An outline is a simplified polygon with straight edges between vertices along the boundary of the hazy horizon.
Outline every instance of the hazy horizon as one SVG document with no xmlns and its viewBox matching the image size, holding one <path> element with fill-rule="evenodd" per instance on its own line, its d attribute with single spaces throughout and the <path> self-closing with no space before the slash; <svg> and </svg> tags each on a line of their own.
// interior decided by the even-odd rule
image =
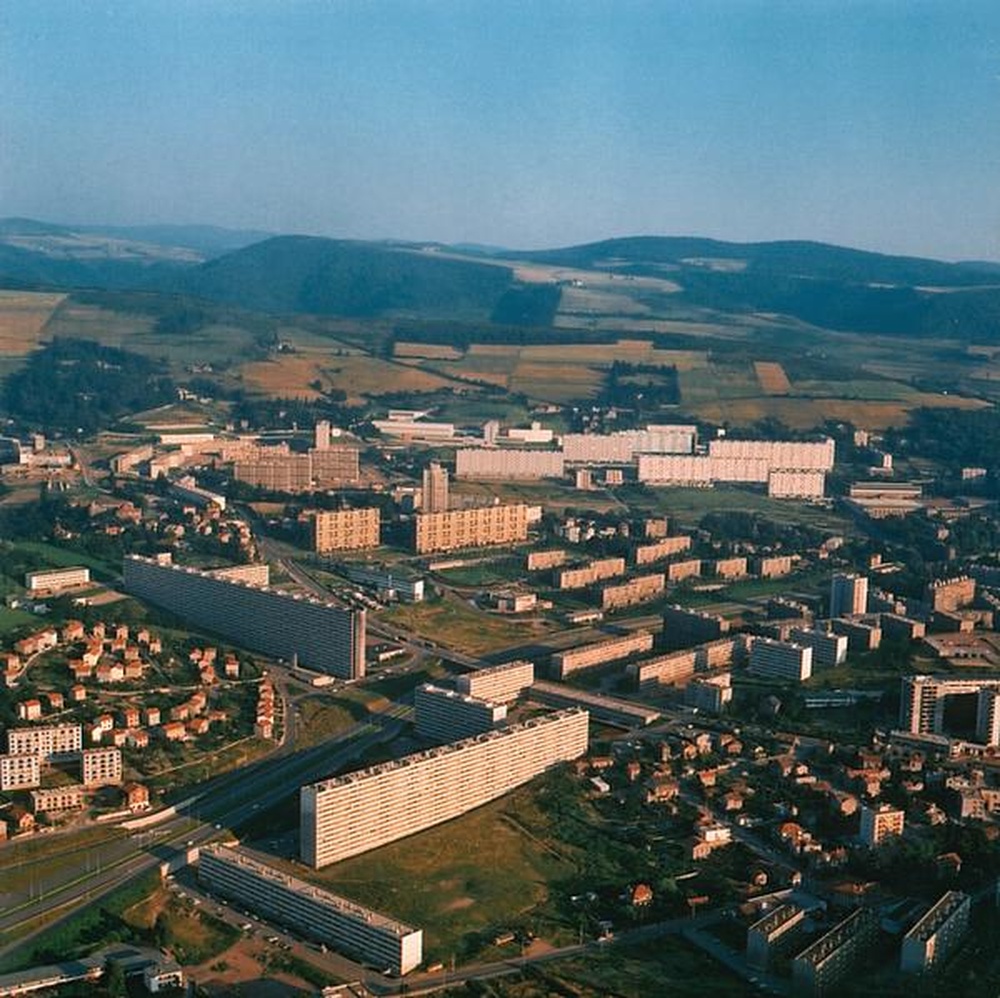
<svg viewBox="0 0 1000 998">
<path fill-rule="evenodd" d="M 568 245 L 624 235 L 694 235 L 739 242 L 801 239 L 938 259 L 1000 259 L 1000 9 L 993 3 L 787 2 L 546 2 L 530 7 L 437 0 L 430 2 L 149 2 L 138 4 L 11 0 L 0 14 L 0 213 L 71 225 L 195 224 L 352 238 L 475 243 L 525 249 Z"/>
</svg>

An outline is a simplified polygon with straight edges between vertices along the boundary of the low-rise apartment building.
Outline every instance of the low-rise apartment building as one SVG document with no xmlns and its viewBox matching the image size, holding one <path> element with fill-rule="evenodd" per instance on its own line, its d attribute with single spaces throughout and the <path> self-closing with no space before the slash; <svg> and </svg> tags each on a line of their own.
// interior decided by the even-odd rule
<svg viewBox="0 0 1000 998">
<path fill-rule="evenodd" d="M 600 605 L 603 610 L 611 610 L 629 606 L 652 599 L 664 591 L 666 583 L 665 575 L 661 572 L 636 577 L 620 584 L 610 585 L 603 587 L 600 592 Z"/>
<path fill-rule="evenodd" d="M 597 642 L 564 651 L 553 653 L 550 660 L 552 677 L 562 680 L 575 671 L 591 668 L 651 650 L 653 643 L 653 635 L 642 631 Z"/>
</svg>

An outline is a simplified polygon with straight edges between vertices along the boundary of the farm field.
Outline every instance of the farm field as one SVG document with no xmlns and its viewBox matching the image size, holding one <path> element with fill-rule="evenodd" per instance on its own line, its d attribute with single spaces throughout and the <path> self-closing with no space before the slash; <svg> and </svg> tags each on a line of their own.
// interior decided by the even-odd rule
<svg viewBox="0 0 1000 998">
<path fill-rule="evenodd" d="M 65 294 L 28 292 L 0 290 L 0 357 L 12 357 L 23 356 L 36 349 L 45 333 L 47 323 L 66 297 Z"/>
<path fill-rule="evenodd" d="M 766 395 L 787 395 L 791 389 L 791 384 L 781 364 L 776 362 L 756 361 L 754 365 L 757 378 L 761 388 Z"/>
</svg>

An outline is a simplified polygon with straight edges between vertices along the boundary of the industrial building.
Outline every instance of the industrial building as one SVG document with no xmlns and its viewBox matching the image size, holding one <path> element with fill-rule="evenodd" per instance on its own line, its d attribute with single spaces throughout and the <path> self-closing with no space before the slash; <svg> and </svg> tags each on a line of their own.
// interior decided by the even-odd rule
<svg viewBox="0 0 1000 998">
<path fill-rule="evenodd" d="M 475 480 L 538 480 L 546 478 L 563 478 L 565 471 L 563 452 L 556 450 L 517 448 L 463 448 L 456 451 L 456 477 Z"/>
<path fill-rule="evenodd" d="M 382 598 L 395 599 L 405 602 L 420 602 L 424 599 L 425 581 L 423 577 L 416 574 L 404 565 L 378 565 L 380 564 L 364 563 L 345 563 L 337 566 L 337 572 L 345 576 L 350 580 L 364 587 L 372 589 Z"/>
<path fill-rule="evenodd" d="M 279 923 L 352 958 L 388 970 L 397 975 L 405 975 L 420 965 L 423 959 L 422 932 L 261 862 L 241 850 L 214 844 L 201 848 L 198 863 L 199 880 L 211 892 L 246 907 L 261 916 Z"/>
<path fill-rule="evenodd" d="M 947 891 L 930 909 L 904 936 L 901 951 L 900 969 L 905 973 L 923 973 L 944 962 L 962 941 L 968 930 L 971 906 L 971 896 L 957 891 Z"/>
<path fill-rule="evenodd" d="M 444 742 L 458 741 L 492 730 L 505 721 L 507 716 L 507 706 L 452 690 L 425 683 L 416 688 L 414 702 L 414 722 L 417 733 L 423 737 Z"/>
<path fill-rule="evenodd" d="M 342 550 L 353 550 L 377 547 L 380 543 L 381 514 L 379 508 L 364 508 L 333 511 L 315 511 L 310 514 L 311 540 L 314 552 L 322 554 Z"/>
<path fill-rule="evenodd" d="M 508 703 L 516 699 L 534 683 L 534 664 L 529 660 L 516 660 L 498 665 L 485 667 L 458 677 L 456 681 L 457 689 L 466 695 L 498 703 Z"/>
<path fill-rule="evenodd" d="M 174 565 L 162 559 L 151 559 L 130 555 L 124 559 L 124 588 L 131 594 L 162 607 L 199 627 L 205 628 L 254 651 L 298 662 L 305 667 L 348 679 L 362 677 L 365 671 L 365 611 L 348 609 L 314 599 L 218 578 L 199 570 Z"/>
<path fill-rule="evenodd" d="M 591 668 L 651 650 L 653 643 L 653 635 L 642 631 L 584 645 L 573 649 L 553 653 L 550 660 L 551 675 L 561 681 L 574 672 L 584 669 Z"/>
<path fill-rule="evenodd" d="M 567 710 L 541 716 L 471 738 L 303 787 L 300 792 L 300 836 L 302 860 L 315 868 L 361 853 L 459 816 L 504 794 L 560 762 L 573 760 L 586 752 L 588 743 L 588 713 L 581 710 Z"/>
<path fill-rule="evenodd" d="M 812 648 L 789 642 L 778 641 L 766 638 L 755 637 L 750 648 L 748 672 L 757 677 L 788 682 L 801 682 L 811 677 L 813 652 Z"/>
<path fill-rule="evenodd" d="M 435 513 L 417 513 L 414 518 L 414 550 L 418 553 L 455 550 L 459 548 L 518 543 L 527 540 L 528 506 L 523 504 L 499 504 L 489 506 Z"/>
</svg>

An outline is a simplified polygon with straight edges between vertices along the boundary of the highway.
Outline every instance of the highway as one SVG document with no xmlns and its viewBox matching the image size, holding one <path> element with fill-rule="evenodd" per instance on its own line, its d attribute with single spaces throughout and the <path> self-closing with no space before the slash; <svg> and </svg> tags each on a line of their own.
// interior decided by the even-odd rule
<svg viewBox="0 0 1000 998">
<path fill-rule="evenodd" d="M 54 915 L 66 917 L 82 903 L 95 901 L 121 885 L 181 856 L 187 850 L 230 835 L 228 830 L 286 798 L 297 786 L 329 776 L 377 744 L 394 739 L 404 727 L 408 707 L 391 702 L 384 710 L 340 736 L 307 750 L 277 755 L 210 781 L 181 811 L 102 850 L 104 861 L 95 870 L 69 871 L 64 882 L 48 888 L 43 895 L 0 911 L 0 932 L 16 932 L 36 919 Z M 0 950 L 0 958 L 24 943 L 41 929 L 36 929 Z"/>
</svg>

